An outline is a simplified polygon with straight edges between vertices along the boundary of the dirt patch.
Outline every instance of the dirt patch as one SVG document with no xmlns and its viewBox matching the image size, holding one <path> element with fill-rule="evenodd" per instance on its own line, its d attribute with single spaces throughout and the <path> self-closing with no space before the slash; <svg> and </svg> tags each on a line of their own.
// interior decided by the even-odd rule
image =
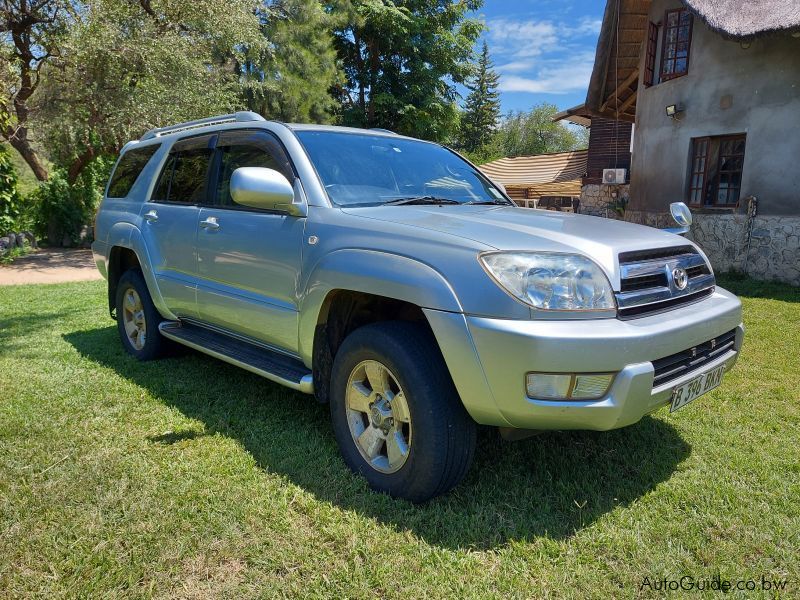
<svg viewBox="0 0 800 600">
<path fill-rule="evenodd" d="M 0 265 L 0 285 L 36 284 L 41 283 L 58 283 L 80 281 L 97 280 L 102 278 L 95 264 L 90 250 L 77 249 L 36 250 L 25 256 L 15 259 L 11 265 Z"/>
</svg>

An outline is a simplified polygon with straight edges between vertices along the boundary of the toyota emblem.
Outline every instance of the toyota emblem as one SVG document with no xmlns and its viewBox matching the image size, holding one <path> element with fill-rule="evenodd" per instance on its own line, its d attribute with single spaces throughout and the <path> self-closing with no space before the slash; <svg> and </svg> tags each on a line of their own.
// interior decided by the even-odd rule
<svg viewBox="0 0 800 600">
<path fill-rule="evenodd" d="M 682 268 L 678 267 L 672 270 L 672 275 L 675 286 L 678 290 L 683 290 L 687 287 L 688 283 L 688 277 L 687 272 Z"/>
</svg>

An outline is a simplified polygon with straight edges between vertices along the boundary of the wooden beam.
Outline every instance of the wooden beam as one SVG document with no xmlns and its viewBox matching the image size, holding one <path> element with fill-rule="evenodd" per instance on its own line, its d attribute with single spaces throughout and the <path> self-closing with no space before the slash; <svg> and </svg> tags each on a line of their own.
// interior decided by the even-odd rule
<svg viewBox="0 0 800 600">
<path fill-rule="evenodd" d="M 638 69 L 634 69 L 631 73 L 614 91 L 604 102 L 600 108 L 600 112 L 605 112 L 611 100 L 618 96 L 621 91 L 627 87 L 637 79 L 639 74 Z"/>
<path fill-rule="evenodd" d="M 640 92 L 637 87 L 637 90 L 630 95 L 623 103 L 619 105 L 619 109 L 617 111 L 618 115 L 624 113 L 630 106 L 632 104 L 636 101 L 636 94 Z"/>
<path fill-rule="evenodd" d="M 609 70 L 610 56 L 612 48 L 612 41 L 614 34 L 614 26 L 618 21 L 618 13 L 619 3 L 608 1 L 605 6 L 600 33 L 597 44 L 594 64 L 588 87 L 585 106 L 590 111 L 596 111 L 605 96 L 607 78 Z"/>
</svg>

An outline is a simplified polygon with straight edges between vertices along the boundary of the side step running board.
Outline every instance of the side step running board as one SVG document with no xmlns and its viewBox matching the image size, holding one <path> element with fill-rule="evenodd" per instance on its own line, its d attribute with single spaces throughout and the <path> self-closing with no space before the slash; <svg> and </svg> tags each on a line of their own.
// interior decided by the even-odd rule
<svg viewBox="0 0 800 600">
<path fill-rule="evenodd" d="M 296 359 L 274 351 L 198 326 L 176 321 L 164 321 L 159 327 L 161 334 L 172 340 L 242 368 L 290 388 L 309 394 L 313 394 L 313 380 L 311 372 L 303 363 Z"/>
</svg>

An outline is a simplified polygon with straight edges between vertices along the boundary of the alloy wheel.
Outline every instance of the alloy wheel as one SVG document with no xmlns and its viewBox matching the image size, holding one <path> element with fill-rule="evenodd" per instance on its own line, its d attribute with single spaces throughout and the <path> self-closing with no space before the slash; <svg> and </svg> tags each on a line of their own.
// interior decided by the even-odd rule
<svg viewBox="0 0 800 600">
<path fill-rule="evenodd" d="M 388 474 L 398 471 L 406 462 L 409 456 L 412 440 L 411 414 L 403 391 L 396 378 L 384 364 L 374 360 L 366 360 L 355 366 L 348 379 L 346 394 L 346 408 L 348 425 L 353 439 L 363 458 L 377 471 Z"/>
<path fill-rule="evenodd" d="M 135 289 L 129 288 L 125 293 L 123 299 L 123 312 L 122 317 L 125 330 L 127 337 L 134 349 L 139 351 L 144 348 L 146 341 L 146 322 L 143 305 L 140 297 Z"/>
</svg>

